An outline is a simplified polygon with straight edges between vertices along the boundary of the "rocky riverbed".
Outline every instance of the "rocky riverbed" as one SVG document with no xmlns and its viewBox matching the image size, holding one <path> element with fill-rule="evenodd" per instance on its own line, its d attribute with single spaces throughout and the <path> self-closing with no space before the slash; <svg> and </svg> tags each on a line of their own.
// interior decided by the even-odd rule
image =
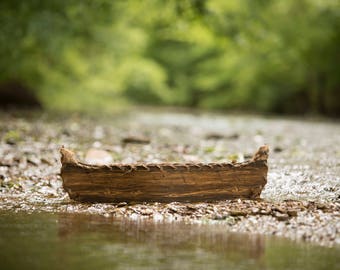
<svg viewBox="0 0 340 270">
<path fill-rule="evenodd" d="M 155 222 L 175 222 L 225 224 L 226 231 L 257 233 L 284 236 L 292 239 L 310 241 L 321 245 L 332 246 L 340 244 L 340 127 L 339 122 L 322 119 L 318 120 L 220 114 L 193 112 L 177 112 L 166 110 L 136 109 L 126 113 L 116 114 L 109 117 L 70 115 L 55 116 L 49 113 L 39 112 L 0 112 L 0 210 L 16 212 L 21 211 L 34 212 L 38 211 L 80 213 L 101 215 L 109 219 L 121 218 L 153 220 Z M 268 144 L 270 149 L 268 181 L 259 201 L 243 200 L 223 201 L 212 203 L 171 203 L 129 204 L 124 202 L 116 204 L 85 204 L 71 201 L 63 189 L 60 174 L 60 157 L 59 150 L 62 145 L 75 151 L 81 160 L 90 159 L 97 150 L 104 154 L 101 158 L 115 162 L 222 162 L 235 160 L 240 161 L 248 159 L 261 144 Z"/>
</svg>

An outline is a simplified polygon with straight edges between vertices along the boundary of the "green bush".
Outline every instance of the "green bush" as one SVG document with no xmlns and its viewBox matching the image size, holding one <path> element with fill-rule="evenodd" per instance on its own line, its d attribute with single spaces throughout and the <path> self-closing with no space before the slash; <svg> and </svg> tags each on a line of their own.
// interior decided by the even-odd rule
<svg viewBox="0 0 340 270">
<path fill-rule="evenodd" d="M 236 0 L 181 0 L 110 1 L 104 0 L 82 1 L 78 0 L 64 1 L 41 1 L 37 0 L 19 1 L 6 0 L 0 2 L 0 84 L 10 80 L 22 81 L 35 90 L 47 108 L 82 110 L 110 107 L 114 105 L 131 103 L 163 105 L 175 105 L 219 109 L 239 109 L 266 112 L 303 114 L 308 113 L 318 113 L 335 116 L 340 115 L 340 71 L 339 64 L 340 25 L 338 0 L 288 0 L 284 1 Z"/>
</svg>

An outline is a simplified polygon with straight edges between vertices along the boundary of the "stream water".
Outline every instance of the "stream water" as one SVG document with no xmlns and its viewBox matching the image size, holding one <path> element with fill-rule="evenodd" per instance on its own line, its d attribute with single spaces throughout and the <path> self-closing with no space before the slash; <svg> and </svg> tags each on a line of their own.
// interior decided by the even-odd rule
<svg viewBox="0 0 340 270">
<path fill-rule="evenodd" d="M 18 213 L 0 212 L 0 253 L 1 269 L 92 269 L 223 269 L 340 269 L 340 247 L 327 248 L 300 242 L 295 242 L 280 238 L 254 235 L 227 233 L 222 224 L 212 224 L 158 223 L 144 221 L 122 220 L 87 215 L 38 213 Z"/>
</svg>

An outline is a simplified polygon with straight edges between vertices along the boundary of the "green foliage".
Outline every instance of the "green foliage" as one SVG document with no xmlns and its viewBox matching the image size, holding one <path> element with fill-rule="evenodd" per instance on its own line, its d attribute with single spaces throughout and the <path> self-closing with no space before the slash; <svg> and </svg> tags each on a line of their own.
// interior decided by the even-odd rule
<svg viewBox="0 0 340 270">
<path fill-rule="evenodd" d="M 320 113 L 339 116 L 340 110 L 340 70 L 339 65 L 340 23 L 339 14 L 340 6 L 338 0 L 288 0 L 284 1 L 236 0 L 227 1 L 219 0 L 177 0 L 113 1 L 106 0 L 78 1 L 37 0 L 19 1 L 8 0 L 0 2 L 0 82 L 12 79 L 17 79 L 36 89 L 46 107 L 78 110 L 116 106 L 128 103 L 159 104 L 226 109 L 242 109 L 281 113 Z"/>
</svg>

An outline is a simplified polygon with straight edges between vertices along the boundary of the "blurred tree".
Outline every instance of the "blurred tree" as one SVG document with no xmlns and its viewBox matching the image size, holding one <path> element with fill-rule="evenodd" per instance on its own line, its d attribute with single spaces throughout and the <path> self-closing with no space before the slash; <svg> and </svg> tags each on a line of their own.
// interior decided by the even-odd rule
<svg viewBox="0 0 340 270">
<path fill-rule="evenodd" d="M 288 0 L 284 1 L 242 0 L 181 0 L 150 0 L 138 1 L 134 0 L 118 1 L 101 0 L 85 1 L 76 0 L 44 1 L 39 0 L 13 1 L 0 2 L 0 83 L 14 79 L 38 90 L 39 95 L 46 107 L 67 108 L 81 110 L 85 108 L 111 107 L 125 102 L 175 105 L 212 108 L 254 110 L 281 113 L 320 113 L 330 115 L 339 115 L 340 111 L 339 24 L 339 0 Z"/>
<path fill-rule="evenodd" d="M 80 38 L 82 42 L 85 42 L 94 35 L 97 27 L 103 23 L 108 23 L 108 18 L 111 18 L 111 1 L 103 0 L 90 1 L 62 0 L 52 0 L 48 1 L 36 0 L 23 1 L 17 0 L 5 0 L 0 2 L 0 21 L 1 19 L 0 36 L 1 68 L 0 79 L 3 80 L 7 78 L 22 77 L 30 81 L 34 82 L 38 79 L 40 74 L 38 65 L 42 64 L 47 66 L 55 64 L 63 64 L 63 59 L 59 60 L 66 49 L 71 46 L 77 46 L 73 42 Z"/>
<path fill-rule="evenodd" d="M 43 92 L 48 93 L 51 91 L 47 87 L 51 81 L 52 74 L 58 73 L 58 79 L 66 77 L 70 78 L 74 76 L 76 72 L 68 63 L 66 56 L 68 51 L 75 50 L 84 57 L 88 51 L 88 47 L 84 45 L 90 40 L 94 40 L 97 29 L 104 24 L 110 23 L 112 14 L 111 10 L 111 1 L 103 0 L 90 1 L 64 0 L 52 0 L 48 1 L 36 0 L 21 1 L 19 0 L 0 1 L 0 82 L 5 86 L 14 81 L 25 87 L 39 89 Z"/>
</svg>

